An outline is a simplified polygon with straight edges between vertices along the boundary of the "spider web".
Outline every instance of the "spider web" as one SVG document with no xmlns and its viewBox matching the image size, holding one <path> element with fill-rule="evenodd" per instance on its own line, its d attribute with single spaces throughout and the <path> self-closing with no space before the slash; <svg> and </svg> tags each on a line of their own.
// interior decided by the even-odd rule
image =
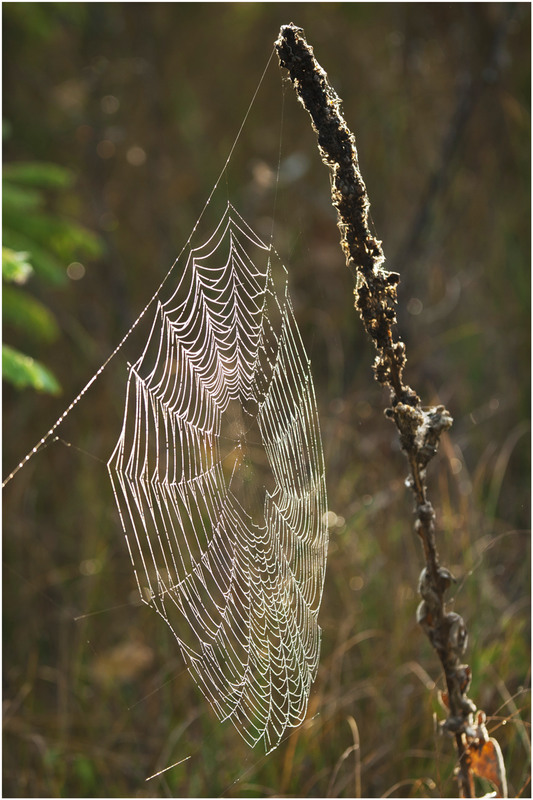
<svg viewBox="0 0 533 800">
<path fill-rule="evenodd" d="M 305 717 L 310 689 L 317 672 L 321 634 L 317 620 L 323 588 L 327 548 L 327 509 L 323 453 L 309 360 L 304 349 L 287 289 L 287 274 L 273 247 L 263 243 L 229 202 L 215 231 L 206 243 L 190 252 L 175 290 L 167 301 L 159 302 L 143 353 L 129 369 L 122 428 L 108 468 L 141 598 L 168 623 L 178 642 L 189 671 L 221 720 L 229 719 L 251 747 L 261 740 L 267 752 L 277 747 L 286 729 L 300 724 Z"/>
</svg>

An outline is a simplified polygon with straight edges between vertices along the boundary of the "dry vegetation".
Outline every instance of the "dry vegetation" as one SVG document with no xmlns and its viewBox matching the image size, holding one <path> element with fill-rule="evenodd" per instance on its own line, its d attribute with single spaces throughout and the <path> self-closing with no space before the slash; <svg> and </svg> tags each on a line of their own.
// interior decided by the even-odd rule
<svg viewBox="0 0 533 800">
<path fill-rule="evenodd" d="M 78 176 L 76 190 L 56 202 L 60 209 L 101 234 L 107 247 L 103 259 L 87 265 L 85 279 L 51 291 L 35 283 L 32 290 L 55 310 L 64 333 L 53 349 L 43 345 L 37 355 L 53 367 L 64 388 L 61 399 L 4 390 L 4 475 L 35 442 L 104 360 L 141 309 L 187 238 L 229 150 L 281 24 L 292 19 L 305 28 L 341 97 L 355 133 L 376 227 L 392 268 L 401 271 L 399 326 L 410 356 L 406 377 L 430 404 L 444 402 L 456 422 L 430 469 L 442 559 L 459 580 L 450 603 L 465 616 L 471 638 L 466 657 L 475 677 L 470 694 L 489 715 L 488 726 L 502 744 L 511 795 L 530 794 L 529 306 L 530 7 L 519 4 L 496 71 L 483 73 L 507 4 L 443 5 L 319 4 L 51 4 L 4 4 L 4 114 L 13 131 L 5 143 L 5 160 L 49 160 L 72 168 Z M 310 700 L 309 721 L 267 758 L 247 748 L 230 725 L 219 725 L 185 670 L 176 643 L 164 624 L 138 601 L 105 467 L 120 426 L 128 352 L 109 369 L 59 433 L 78 450 L 55 442 L 33 459 L 4 490 L 4 796 L 356 796 L 454 796 L 452 741 L 435 735 L 441 670 L 415 619 L 421 555 L 411 528 L 411 500 L 403 482 L 406 465 L 382 411 L 389 398 L 372 380 L 373 351 L 353 310 L 352 281 L 342 256 L 326 178 L 306 119 L 291 97 L 284 102 L 281 170 L 275 222 L 275 244 L 288 268 L 294 303 L 315 375 L 328 474 L 331 543 L 321 619 L 323 634 L 321 666 Z M 254 228 L 270 233 L 282 107 L 279 69 L 274 60 L 222 188 Z M 420 226 L 415 222 L 430 176 L 442 168 L 443 147 L 469 86 L 482 78 Z M 189 760 L 147 783 L 145 777 L 188 756 Z"/>
</svg>

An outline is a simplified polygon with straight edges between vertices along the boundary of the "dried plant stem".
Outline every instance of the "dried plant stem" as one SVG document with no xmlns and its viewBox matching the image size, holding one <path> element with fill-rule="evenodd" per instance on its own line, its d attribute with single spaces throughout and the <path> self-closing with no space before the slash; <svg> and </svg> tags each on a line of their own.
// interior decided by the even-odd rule
<svg viewBox="0 0 533 800">
<path fill-rule="evenodd" d="M 391 407 L 384 413 L 394 421 L 399 433 L 400 443 L 409 463 L 408 483 L 415 499 L 415 528 L 424 549 L 425 565 L 420 577 L 419 590 L 422 600 L 417 611 L 417 619 L 439 656 L 444 672 L 447 690 L 444 699 L 449 711 L 443 728 L 455 736 L 458 754 L 457 776 L 461 797 L 475 797 L 470 752 L 481 740 L 485 741 L 484 715 L 474 720 L 475 704 L 466 696 L 471 680 L 471 670 L 461 659 L 466 647 L 467 633 L 463 619 L 458 614 L 446 612 L 444 596 L 454 579 L 448 570 L 440 566 L 435 537 L 435 512 L 427 497 L 426 466 L 436 452 L 441 434 L 452 425 L 452 417 L 442 405 L 424 409 L 418 396 L 402 379 L 406 359 L 404 343 L 393 334 L 396 317 L 398 274 L 384 269 L 384 256 L 381 242 L 374 237 L 368 226 L 369 199 L 359 168 L 355 139 L 343 118 L 340 99 L 329 84 L 327 76 L 314 57 L 313 50 L 307 43 L 302 29 L 291 23 L 282 27 L 275 45 L 281 66 L 287 69 L 299 100 L 311 116 L 321 157 L 332 173 L 331 191 L 333 204 L 337 211 L 342 246 L 347 263 L 355 278 L 355 303 L 367 332 L 374 341 L 377 351 L 374 367 L 376 380 L 391 389 Z"/>
</svg>

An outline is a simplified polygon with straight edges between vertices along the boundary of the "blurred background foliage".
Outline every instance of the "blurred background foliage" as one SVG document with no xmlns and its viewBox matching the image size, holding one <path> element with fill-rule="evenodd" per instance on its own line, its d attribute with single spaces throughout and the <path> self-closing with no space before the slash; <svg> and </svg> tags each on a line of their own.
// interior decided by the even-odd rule
<svg viewBox="0 0 533 800">
<path fill-rule="evenodd" d="M 341 97 L 356 139 L 377 235 L 383 240 L 388 266 L 402 273 L 399 328 L 408 345 L 407 380 L 428 403 L 444 402 L 456 420 L 430 472 L 430 497 L 438 512 L 440 557 L 459 579 L 449 605 L 465 616 L 471 635 L 466 659 L 473 669 L 472 699 L 489 715 L 489 730 L 501 741 L 512 795 L 529 794 L 530 578 L 530 342 L 530 4 L 5 3 L 2 8 L 4 40 L 4 236 L 4 333 L 10 347 L 45 366 L 63 393 L 58 397 L 4 384 L 4 476 L 29 451 L 102 364 L 140 312 L 183 247 L 223 166 L 283 22 L 300 24 Z M 3 790 L 5 796 L 354 796 L 360 783 L 363 796 L 454 796 L 452 742 L 435 734 L 441 678 L 435 655 L 414 622 L 421 552 L 412 530 L 411 501 L 404 484 L 405 463 L 383 411 L 388 398 L 371 378 L 372 351 L 354 311 L 351 279 L 340 250 L 325 168 L 320 163 L 310 125 L 272 60 L 233 157 L 198 232 L 205 235 L 228 196 L 254 229 L 268 239 L 274 213 L 274 242 L 289 271 L 293 301 L 315 374 L 328 474 L 331 544 L 322 611 L 323 643 L 320 671 L 310 699 L 309 721 L 267 758 L 247 748 L 229 724 L 219 724 L 187 674 L 171 632 L 149 609 L 140 606 L 105 467 L 120 428 L 128 359 L 136 349 L 125 347 L 57 432 L 61 439 L 42 449 L 4 489 L 4 713 Z M 187 761 L 147 783 L 145 778 L 188 755 Z M 357 722 L 361 748 L 354 752 L 350 717 Z"/>
<path fill-rule="evenodd" d="M 79 225 L 55 214 L 46 213 L 44 209 L 46 202 L 45 190 L 64 189 L 71 187 L 74 177 L 70 170 L 55 164 L 19 161 L 4 165 L 2 180 L 3 247 L 2 254 L 2 311 L 4 328 L 15 328 L 19 339 L 25 337 L 31 340 L 48 344 L 55 342 L 59 336 L 59 329 L 55 316 L 45 304 L 21 287 L 34 275 L 47 285 L 62 286 L 68 277 L 82 277 L 84 266 L 73 260 L 76 255 L 98 257 L 102 250 L 98 236 Z M 27 387 L 54 394 L 60 393 L 60 387 L 53 373 L 39 362 L 4 343 L 2 351 L 2 377 L 20 390 Z M 4 132 L 11 128 L 4 124 Z"/>
</svg>

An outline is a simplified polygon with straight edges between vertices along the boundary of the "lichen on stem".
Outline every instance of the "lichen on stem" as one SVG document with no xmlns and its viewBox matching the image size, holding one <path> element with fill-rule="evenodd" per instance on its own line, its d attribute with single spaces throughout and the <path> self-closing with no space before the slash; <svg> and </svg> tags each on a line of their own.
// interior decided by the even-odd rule
<svg viewBox="0 0 533 800">
<path fill-rule="evenodd" d="M 458 754 L 457 776 L 461 797 L 475 797 L 470 752 L 474 747 L 482 747 L 487 735 L 481 711 L 475 720 L 476 707 L 467 695 L 471 680 L 471 669 L 461 662 L 468 639 L 465 623 L 459 614 L 445 611 L 445 595 L 454 580 L 450 572 L 440 565 L 435 536 L 435 512 L 427 497 L 426 468 L 437 450 L 440 437 L 452 424 L 452 417 L 442 404 L 424 409 L 417 393 L 402 380 L 407 355 L 405 345 L 395 334 L 398 273 L 385 270 L 382 243 L 371 233 L 368 222 L 369 198 L 359 167 L 355 140 L 343 117 L 340 99 L 329 83 L 326 73 L 317 62 L 301 28 L 291 24 L 282 26 L 275 46 L 281 66 L 287 69 L 299 100 L 310 115 L 317 137 L 320 156 L 331 172 L 331 201 L 337 212 L 342 248 L 355 280 L 355 303 L 367 332 L 378 352 L 373 366 L 376 380 L 391 390 L 391 407 L 384 412 L 395 423 L 409 466 L 408 484 L 415 500 L 415 530 L 422 543 L 425 560 L 418 587 L 422 599 L 417 610 L 417 621 L 425 632 L 441 661 L 446 683 L 444 701 L 448 708 L 448 717 L 441 727 L 455 737 Z M 503 770 L 500 791 L 505 797 L 505 774 Z"/>
</svg>

